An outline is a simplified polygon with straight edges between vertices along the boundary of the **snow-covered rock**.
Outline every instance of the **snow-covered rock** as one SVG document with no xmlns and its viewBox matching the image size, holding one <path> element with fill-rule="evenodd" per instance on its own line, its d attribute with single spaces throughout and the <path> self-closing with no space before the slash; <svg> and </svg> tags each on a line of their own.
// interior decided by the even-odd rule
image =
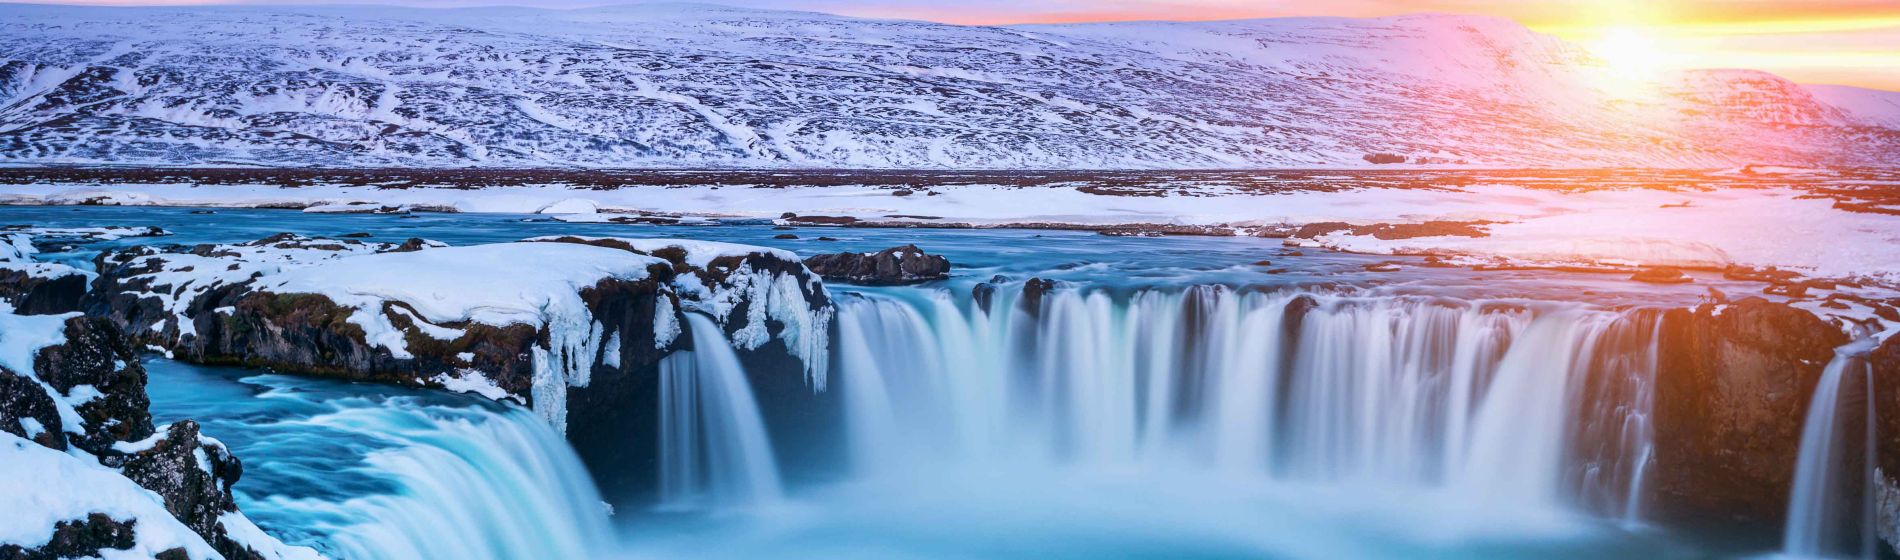
<svg viewBox="0 0 1900 560">
<path fill-rule="evenodd" d="M 197 424 L 188 420 L 161 427 L 152 425 L 145 388 L 145 374 L 118 329 L 108 321 L 76 315 L 16 315 L 0 303 L 0 489 L 0 507 L 8 512 L 7 522 L 0 524 L 0 557 L 153 557 L 275 559 L 319 557 L 312 549 L 287 546 L 259 530 L 237 509 L 231 490 L 243 468 L 222 444 L 199 433 Z"/>
<path fill-rule="evenodd" d="M 68 264 L 38 261 L 35 257 L 40 251 L 39 244 L 60 245 L 80 244 L 119 239 L 124 237 L 166 235 L 164 231 L 157 228 L 102 227 L 98 228 L 41 228 L 26 226 L 0 226 L 0 302 L 11 306 L 14 312 L 21 314 L 65 313 L 79 310 L 89 284 L 96 275 Z"/>
<path fill-rule="evenodd" d="M 111 315 L 142 342 L 164 348 L 182 359 L 268 366 L 280 371 L 457 390 L 529 405 L 563 431 L 571 424 L 568 401 L 601 379 L 646 376 L 658 360 L 677 348 L 683 312 L 704 313 L 726 327 L 734 348 L 755 351 L 773 341 L 804 364 L 804 383 L 822 389 L 830 306 L 821 285 L 789 252 L 712 242 L 561 238 L 447 248 L 416 239 L 402 245 L 281 235 L 245 244 L 189 247 L 141 247 L 100 256 L 100 299 Z"/>
<path fill-rule="evenodd" d="M 694 5 L 658 4 L 574 10 L 495 8 L 444 10 L 356 7 L 237 7 L 105 8 L 5 5 L 0 14 L 0 160 L 20 163 L 76 162 L 373 166 L 546 166 L 649 167 L 724 166 L 960 168 L 1159 168 L 1368 166 L 1371 153 L 1416 163 L 1585 167 L 1891 163 L 1899 145 L 1893 107 L 1752 72 L 1697 72 L 1632 89 L 1585 49 L 1501 19 L 1439 15 L 981 27 Z M 95 193 L 75 201 L 97 204 L 140 203 L 138 193 Z"/>
</svg>

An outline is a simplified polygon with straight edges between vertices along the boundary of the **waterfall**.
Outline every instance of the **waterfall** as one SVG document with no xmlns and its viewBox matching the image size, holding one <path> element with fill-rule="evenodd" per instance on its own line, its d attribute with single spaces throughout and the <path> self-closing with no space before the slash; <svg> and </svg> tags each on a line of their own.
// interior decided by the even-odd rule
<svg viewBox="0 0 1900 560">
<path fill-rule="evenodd" d="M 1876 542 L 1872 516 L 1875 420 L 1871 364 L 1864 357 L 1873 347 L 1873 338 L 1865 338 L 1840 348 L 1821 375 L 1806 414 L 1784 534 L 1784 553 L 1797 557 L 1818 557 L 1856 555 L 1863 558 L 1874 558 Z M 1857 384 L 1866 407 L 1861 413 L 1864 458 L 1855 459 L 1848 454 L 1853 426 L 1852 396 L 1847 391 Z"/>
<path fill-rule="evenodd" d="M 780 481 L 765 427 L 741 363 L 717 324 L 701 314 L 686 313 L 694 350 L 673 352 L 659 366 L 660 408 L 660 471 L 662 508 L 676 509 L 753 505 L 777 501 L 781 496 Z"/>
<path fill-rule="evenodd" d="M 531 413 L 515 410 L 484 418 L 457 418 L 418 422 L 421 417 L 395 417 L 368 410 L 319 418 L 322 423 L 355 430 L 380 430 L 405 440 L 403 447 L 370 454 L 368 467 L 393 478 L 402 491 L 392 495 L 372 495 L 318 508 L 352 519 L 323 543 L 334 556 L 345 558 L 516 558 L 546 555 L 581 558 L 607 549 L 611 539 L 600 500 L 583 468 L 562 439 Z"/>
<path fill-rule="evenodd" d="M 1185 289 L 1129 291 L 1059 289 L 1026 306 L 1019 289 L 1002 290 L 988 308 L 944 291 L 878 291 L 840 296 L 835 360 L 856 468 L 866 475 L 889 474 L 936 464 L 981 469 L 1037 464 L 1116 470 L 1204 468 L 1226 476 L 1328 484 L 1373 483 L 1434 488 L 1485 499 L 1539 506 L 1575 504 L 1612 516 L 1634 515 L 1649 448 L 1649 396 L 1656 360 L 1657 313 L 1642 311 L 1612 311 L 1571 304 L 1466 301 L 1410 296 L 1361 297 L 1318 291 L 1261 291 L 1199 285 Z"/>
<path fill-rule="evenodd" d="M 381 386 L 273 375 L 231 376 L 232 368 L 212 368 L 158 359 L 146 361 L 155 418 L 165 421 L 194 418 L 244 460 L 244 475 L 234 489 L 241 509 L 267 531 L 290 543 L 313 546 L 331 558 L 501 559 L 535 557 L 596 558 L 615 547 L 606 509 L 589 475 L 565 440 L 534 412 L 462 396 Z"/>
</svg>

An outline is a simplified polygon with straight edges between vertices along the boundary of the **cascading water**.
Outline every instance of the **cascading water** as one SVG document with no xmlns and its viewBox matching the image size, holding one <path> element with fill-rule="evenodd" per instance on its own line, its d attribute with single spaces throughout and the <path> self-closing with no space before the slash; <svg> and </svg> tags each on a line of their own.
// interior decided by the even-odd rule
<svg viewBox="0 0 1900 560">
<path fill-rule="evenodd" d="M 716 322 L 695 312 L 685 314 L 695 349 L 671 354 L 660 363 L 660 478 L 662 507 L 672 509 L 758 505 L 776 501 L 783 495 L 768 435 L 742 366 Z"/>
<path fill-rule="evenodd" d="M 161 420 L 189 417 L 202 421 L 206 433 L 227 442 L 240 457 L 251 458 L 236 489 L 241 508 L 264 528 L 288 542 L 309 545 L 334 558 L 391 558 L 494 559 L 544 557 L 580 558 L 601 556 L 614 548 L 606 510 L 585 469 L 563 439 L 534 413 L 462 396 L 269 375 L 235 379 L 211 369 L 155 359 L 147 362 L 155 411 Z"/>
<path fill-rule="evenodd" d="M 1578 504 L 1615 517 L 1633 513 L 1649 450 L 1648 397 L 1656 361 L 1656 315 L 1643 311 L 1617 312 L 1566 304 L 1478 303 L 1433 298 L 1252 291 L 1200 286 L 1172 291 L 1057 290 L 1024 307 L 1019 289 L 999 293 L 990 308 L 958 304 L 948 292 L 910 290 L 840 298 L 838 363 L 857 467 L 868 476 L 945 463 L 979 470 L 1029 462 L 1113 470 L 1198 468 L 1259 479 L 1437 488 L 1475 499 L 1535 506 Z"/>
<path fill-rule="evenodd" d="M 1864 355 L 1873 349 L 1873 338 L 1865 338 L 1838 349 L 1819 380 L 1805 418 L 1784 537 L 1784 554 L 1796 557 L 1830 557 L 1843 556 L 1874 557 L 1877 543 L 1872 516 L 1875 418 L 1872 369 Z M 1855 396 L 1863 403 L 1858 430 L 1864 439 L 1861 445 L 1850 446 L 1848 438 L 1855 436 Z M 1848 455 L 1852 447 L 1860 448 L 1865 456 L 1857 458 Z"/>
</svg>

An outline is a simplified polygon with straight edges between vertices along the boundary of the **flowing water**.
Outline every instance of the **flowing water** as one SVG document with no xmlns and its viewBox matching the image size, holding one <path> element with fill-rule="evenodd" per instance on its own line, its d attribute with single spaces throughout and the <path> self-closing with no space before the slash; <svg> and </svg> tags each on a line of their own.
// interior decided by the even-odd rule
<svg viewBox="0 0 1900 560">
<path fill-rule="evenodd" d="M 1865 339 L 1838 349 L 1818 382 L 1805 419 L 1784 538 L 1785 555 L 1807 558 L 1840 557 L 1875 558 L 1877 540 L 1873 527 L 1874 434 L 1877 413 L 1871 393 L 1874 386 L 1872 370 L 1864 355 L 1873 349 L 1872 339 Z M 1857 445 L 1850 445 L 1849 437 L 1863 438 Z M 1848 454 L 1857 448 L 1864 456 L 1854 457 Z M 1861 404 L 1861 410 L 1853 410 L 1853 404 Z"/>
<path fill-rule="evenodd" d="M 235 489 L 242 511 L 288 543 L 313 546 L 328 555 L 343 558 L 580 558 L 602 555 L 613 548 L 607 512 L 585 470 L 563 440 L 534 413 L 462 396 L 187 365 L 161 358 L 145 362 L 156 422 L 192 418 L 203 424 L 203 432 L 226 443 L 244 462 L 244 475 Z"/>
<path fill-rule="evenodd" d="M 693 350 L 675 352 L 660 363 L 660 461 L 661 507 L 673 509 L 765 505 L 780 500 L 782 491 L 766 429 L 739 360 L 718 325 L 703 315 L 689 312 L 686 323 L 695 345 Z"/>
<path fill-rule="evenodd" d="M 844 298 L 839 316 L 841 367 L 854 452 L 864 472 L 908 472 L 930 464 L 978 468 L 1028 462 L 1120 469 L 1204 469 L 1225 475 L 1280 480 L 1434 487 L 1488 501 L 1540 506 L 1587 502 L 1610 515 L 1626 515 L 1649 443 L 1641 404 L 1621 395 L 1591 395 L 1588 387 L 1616 385 L 1646 395 L 1655 359 L 1655 314 L 1598 311 L 1571 305 L 1531 306 L 1392 297 L 1364 298 L 1300 292 L 1242 292 L 1218 286 L 1171 291 L 1144 290 L 1121 298 L 1102 292 L 1059 290 L 1046 298 L 1037 314 L 1016 312 L 1015 293 L 998 298 L 991 311 L 960 307 L 948 293 Z M 1603 464 L 1596 452 L 1628 462 Z M 1604 434 L 1617 436 L 1611 441 L 1586 441 Z M 1590 406 L 1607 397 L 1613 406 Z"/>
<path fill-rule="evenodd" d="M 571 449 L 530 412 L 459 396 L 152 362 L 154 408 L 162 418 L 196 417 L 247 461 L 240 503 L 266 530 L 343 557 L 976 558 L 1701 557 L 1710 549 L 1644 523 L 1641 498 L 1653 448 L 1649 419 L 1658 349 L 1657 307 L 1692 304 L 1721 279 L 1702 276 L 1694 286 L 1635 285 L 1618 276 L 1520 271 L 1483 273 L 1412 266 L 1390 273 L 1368 272 L 1364 265 L 1388 259 L 1285 249 L 1272 239 L 1128 239 L 1073 232 L 828 229 L 783 241 L 768 227 L 665 227 L 527 222 L 518 216 L 312 216 L 224 209 L 212 220 L 177 209 L 5 209 L 5 222 L 50 225 L 159 225 L 178 235 L 81 247 L 48 256 L 81 263 L 102 245 L 246 241 L 284 230 L 326 236 L 361 231 L 389 241 L 415 236 L 468 245 L 559 233 L 716 239 L 818 252 L 867 251 L 913 241 L 958 263 L 954 279 L 912 288 L 831 288 L 839 307 L 829 360 L 843 441 L 838 475 L 816 481 L 787 477 L 786 446 L 804 445 L 777 432 L 747 380 L 802 372 L 747 371 L 729 347 L 698 345 L 664 360 L 658 374 L 657 501 L 619 506 L 611 518 Z M 1023 288 L 1030 277 L 1056 280 L 1059 286 L 1031 303 Z M 692 315 L 693 340 L 718 340 L 709 321 Z M 1002 276 L 985 298 L 972 295 L 991 276 Z"/>
</svg>

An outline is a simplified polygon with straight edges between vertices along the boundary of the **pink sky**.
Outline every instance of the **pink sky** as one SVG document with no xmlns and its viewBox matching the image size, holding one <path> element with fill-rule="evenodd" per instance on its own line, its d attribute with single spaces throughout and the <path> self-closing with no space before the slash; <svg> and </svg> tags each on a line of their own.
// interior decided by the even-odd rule
<svg viewBox="0 0 1900 560">
<path fill-rule="evenodd" d="M 812 10 L 853 16 L 908 18 L 963 24 L 1050 23 L 1152 19 L 1197 20 L 1300 16 L 1376 16 L 1426 12 L 1482 14 L 1511 18 L 1530 27 L 1589 44 L 1612 28 L 1624 35 L 1638 34 L 1657 51 L 1655 58 L 1675 67 L 1763 69 L 1806 83 L 1827 83 L 1900 90 L 1900 0 L 1332 0 L 1324 2 L 1289 0 L 1140 0 L 1105 2 L 1074 0 L 728 0 L 712 2 L 772 8 Z M 576 7 L 620 3 L 610 0 L 246 0 L 65 0 L 73 4 L 326 3 L 390 3 L 420 6 L 531 5 L 554 7 Z"/>
</svg>

